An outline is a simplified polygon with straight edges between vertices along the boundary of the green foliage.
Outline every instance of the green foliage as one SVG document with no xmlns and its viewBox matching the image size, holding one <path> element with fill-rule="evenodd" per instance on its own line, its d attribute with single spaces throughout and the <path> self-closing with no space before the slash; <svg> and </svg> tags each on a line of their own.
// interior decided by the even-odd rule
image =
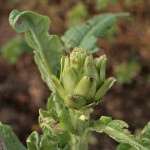
<svg viewBox="0 0 150 150">
<path fill-rule="evenodd" d="M 48 103 L 48 111 L 45 111 L 41 109 L 39 111 L 40 116 L 39 117 L 39 122 L 41 129 L 42 127 L 43 135 L 39 135 L 37 132 L 33 132 L 27 140 L 27 145 L 29 150 L 38 150 L 36 149 L 43 150 L 55 149 L 58 150 L 69 150 L 70 148 L 68 144 L 69 139 L 70 141 L 70 136 L 68 131 L 67 130 L 67 129 L 72 130 L 72 125 L 68 116 L 69 114 L 69 112 L 64 108 L 63 110 L 60 106 L 58 113 L 56 110 L 57 104 L 55 100 L 57 98 L 59 98 L 55 95 L 53 96 L 51 96 Z M 65 119 L 66 118 L 68 119 Z"/>
<path fill-rule="evenodd" d="M 117 16 L 118 17 L 124 17 L 129 15 L 126 13 L 107 13 L 105 14 L 104 14 L 97 16 L 92 19 L 88 21 L 84 24 L 78 25 L 74 27 L 72 27 L 66 32 L 64 36 L 62 36 L 62 41 L 64 42 L 66 51 L 67 50 L 70 50 L 76 47 L 82 47 L 82 48 L 90 51 L 95 52 L 99 49 L 98 48 L 96 45 L 97 39 L 98 37 L 102 37 L 107 34 L 108 29 L 109 29 L 115 24 Z"/>
<path fill-rule="evenodd" d="M 27 140 L 27 142 L 28 150 L 51 150 L 49 149 L 54 150 L 70 150 L 70 149 L 69 145 L 64 145 L 63 141 L 64 142 L 67 141 L 67 135 L 66 135 L 63 133 L 61 133 L 55 137 L 53 137 L 53 138 L 48 135 L 49 134 L 40 135 L 36 132 L 34 130 L 34 133 L 33 131 Z"/>
<path fill-rule="evenodd" d="M 145 147 L 150 148 L 150 121 L 144 128 L 141 133 L 141 134 L 137 136 L 140 136 L 140 140 L 138 140 L 142 143 L 140 144 L 143 144 Z M 127 144 L 121 143 L 123 144 L 118 145 L 117 150 L 128 150 L 126 149 L 131 150 L 137 150 L 135 148 L 128 144 Z"/>
<path fill-rule="evenodd" d="M 55 146 L 55 142 L 53 142 L 51 138 L 50 138 L 46 135 L 38 136 L 40 135 L 36 132 L 33 132 L 29 137 L 27 140 L 27 142 L 28 150 L 43 150 L 41 149 L 47 150 L 51 148 L 53 149 L 57 148 Z"/>
<path fill-rule="evenodd" d="M 72 8 L 67 14 L 69 18 L 68 22 L 69 20 L 69 25 L 76 25 L 80 22 L 88 18 L 89 15 L 87 10 L 84 4 L 82 3 L 77 3 L 77 5 Z"/>
<path fill-rule="evenodd" d="M 43 133 L 41 136 L 36 132 L 32 133 L 27 140 L 27 145 L 29 150 L 47 150 L 51 149 L 58 150 L 88 150 L 88 140 L 92 131 L 100 132 L 104 132 L 120 143 L 128 144 L 137 149 L 148 150 L 149 142 L 149 124 L 143 131 L 147 137 L 143 137 L 133 136 L 128 129 L 128 124 L 120 120 L 113 120 L 109 117 L 101 117 L 99 120 L 95 121 L 90 120 L 90 115 L 93 111 L 93 106 L 99 103 L 102 98 L 106 93 L 115 81 L 114 78 L 110 78 L 106 79 L 105 71 L 106 61 L 106 56 L 94 59 L 91 53 L 97 50 L 96 44 L 97 38 L 106 35 L 109 28 L 113 26 L 118 16 L 127 16 L 127 13 L 115 13 L 117 14 L 110 13 L 97 16 L 88 22 L 70 29 L 66 33 L 62 38 L 65 48 L 62 46 L 58 36 L 48 35 L 49 27 L 49 19 L 34 12 L 29 11 L 21 12 L 14 10 L 10 15 L 9 21 L 12 27 L 18 32 L 25 32 L 25 36 L 28 43 L 34 50 L 35 58 L 43 79 L 52 91 L 51 96 L 48 101 L 47 111 L 40 109 L 39 123 Z M 83 47 L 81 48 L 75 48 L 68 58 L 67 56 L 62 56 L 60 64 L 59 61 L 62 54 L 62 49 L 69 51 L 75 47 Z M 127 145 L 123 145 L 123 147 L 130 147 Z M 18 21 L 22 21 L 19 25 Z"/>
<path fill-rule="evenodd" d="M 34 12 L 29 11 L 21 12 L 17 11 L 19 10 L 15 10 L 11 12 L 10 16 L 9 21 L 12 27 L 18 32 L 25 32 L 25 36 L 26 40 L 29 45 L 29 46 L 33 48 L 35 52 L 35 58 L 36 62 L 38 65 L 42 75 L 44 81 L 48 84 L 49 88 L 53 89 L 52 88 L 52 84 L 49 76 L 51 73 L 52 72 L 56 75 L 59 69 L 59 60 L 62 54 L 62 48 L 61 43 L 58 37 L 58 36 L 48 34 L 49 29 L 50 21 L 48 17 L 42 16 Z M 17 22 L 22 21 L 20 24 Z"/>
<path fill-rule="evenodd" d="M 132 148 L 132 145 L 135 149 L 148 150 L 150 145 L 150 141 L 149 139 L 144 137 L 134 136 L 131 134 L 127 128 L 128 128 L 128 124 L 125 122 L 121 120 L 113 120 L 109 117 L 102 116 L 99 120 L 94 122 L 92 126 L 92 130 L 94 130 L 101 133 L 103 132 L 107 134 L 115 140 L 120 143 L 125 143 L 131 145 Z M 126 148 L 130 148 L 131 147 L 127 145 L 123 145 L 122 148 L 117 150 L 122 150 Z M 149 130 L 149 127 L 148 128 Z M 147 129 L 146 130 L 147 132 Z"/>
<path fill-rule="evenodd" d="M 96 9 L 99 10 L 107 8 L 109 4 L 115 5 L 116 3 L 117 5 L 117 0 L 96 0 Z"/>
<path fill-rule="evenodd" d="M 3 150 L 26 150 L 26 148 L 22 145 L 17 137 L 12 130 L 10 126 L 2 124 L 1 122 L 0 125 L 0 149 Z"/>
<path fill-rule="evenodd" d="M 115 24 L 106 32 L 108 33 L 104 36 L 108 39 L 108 41 L 112 43 L 113 42 L 114 42 L 117 30 L 117 25 Z"/>
<path fill-rule="evenodd" d="M 119 84 L 132 84 L 133 80 L 139 72 L 141 68 L 141 67 L 140 63 L 136 61 L 134 61 L 127 63 L 123 63 L 117 68 L 116 72 L 117 80 Z"/>
<path fill-rule="evenodd" d="M 24 39 L 24 38 L 21 37 L 21 36 L 17 36 L 15 37 L 8 42 L 2 47 L 1 52 L 2 57 L 6 58 L 10 63 L 16 63 L 17 60 L 19 56 L 20 56 L 25 53 L 31 52 L 31 48 L 27 45 Z"/>
</svg>

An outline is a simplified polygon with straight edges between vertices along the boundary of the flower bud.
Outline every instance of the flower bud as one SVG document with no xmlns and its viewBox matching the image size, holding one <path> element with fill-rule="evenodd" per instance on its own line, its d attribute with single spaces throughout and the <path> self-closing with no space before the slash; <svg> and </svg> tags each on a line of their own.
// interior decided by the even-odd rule
<svg viewBox="0 0 150 150">
<path fill-rule="evenodd" d="M 99 74 L 99 81 L 97 87 L 99 87 L 104 83 L 105 77 L 106 62 L 107 58 L 106 60 L 106 55 L 102 55 L 101 57 L 95 59 L 95 63 L 97 70 Z"/>
<path fill-rule="evenodd" d="M 84 70 L 84 75 L 86 75 L 86 76 L 94 78 L 97 83 L 99 82 L 99 78 L 97 70 L 94 63 L 93 56 L 91 55 L 89 56 L 87 56 L 85 60 L 84 66 L 83 70 L 84 68 L 83 72 Z"/>
<path fill-rule="evenodd" d="M 107 60 L 105 55 L 104 54 L 101 61 L 100 70 L 99 68 L 100 81 L 104 82 L 105 78 L 105 74 L 106 66 L 106 60 Z"/>
<path fill-rule="evenodd" d="M 75 88 L 78 83 L 78 80 L 74 72 L 73 68 L 69 67 L 71 68 L 69 68 L 65 70 L 64 71 L 62 75 L 62 76 L 61 80 L 62 78 L 62 82 L 63 86 L 67 93 L 73 94 Z"/>
<path fill-rule="evenodd" d="M 67 55 L 64 59 L 64 63 L 63 61 L 64 65 L 63 70 L 68 69 L 70 66 L 70 60 L 68 56 Z"/>
<path fill-rule="evenodd" d="M 62 56 L 61 59 L 61 70 L 60 74 L 62 74 L 64 68 L 65 56 Z"/>
<path fill-rule="evenodd" d="M 89 54 L 90 53 L 85 51 L 81 48 L 75 48 L 70 55 L 70 67 L 73 67 L 76 75 L 78 79 L 82 79 L 81 78 L 83 75 L 83 67 L 85 60 L 85 59 Z"/>
<path fill-rule="evenodd" d="M 84 106 L 85 106 L 86 102 L 86 101 L 83 97 L 79 96 L 76 96 L 69 94 L 67 96 L 66 94 L 65 101 L 65 102 L 68 107 L 77 108 L 79 109 L 80 108 Z"/>
<path fill-rule="evenodd" d="M 51 78 L 53 82 L 55 88 L 61 98 L 64 99 L 67 93 L 66 92 L 60 83 L 60 81 L 55 77 L 57 76 L 51 75 Z"/>
<path fill-rule="evenodd" d="M 93 78 L 85 76 L 79 81 L 79 82 L 74 91 L 74 94 L 77 95 L 84 97 L 87 101 L 88 103 L 88 101 L 93 99 L 96 92 L 96 84 Z"/>
<path fill-rule="evenodd" d="M 70 62 L 72 66 L 74 65 L 78 67 L 78 68 L 84 64 L 81 63 L 84 63 L 85 59 L 85 58 L 90 54 L 81 48 L 75 48 L 70 55 Z"/>
<path fill-rule="evenodd" d="M 55 87 L 55 89 L 58 93 L 58 94 L 64 101 L 67 107 L 70 107 L 76 109 L 80 109 L 81 107 L 86 108 L 86 106 L 91 107 L 92 107 L 94 102 L 99 102 L 109 89 L 115 81 L 115 79 L 111 77 L 112 78 L 105 79 L 106 60 L 106 56 L 104 55 L 99 58 L 94 59 L 91 53 L 82 49 L 83 48 L 75 48 L 70 55 L 70 57 L 64 55 L 61 59 L 61 68 L 60 77 L 59 81 L 54 75 L 51 75 L 52 80 Z"/>
<path fill-rule="evenodd" d="M 96 94 L 94 98 L 94 101 L 98 101 L 103 97 L 113 84 L 116 80 L 115 78 L 111 77 L 110 77 L 106 80 L 105 80 L 104 84 L 100 87 Z"/>
<path fill-rule="evenodd" d="M 106 58 L 106 55 L 103 55 L 97 58 L 95 58 L 95 64 L 97 69 L 99 70 L 100 67 L 102 62 L 103 62 L 103 59 Z"/>
</svg>

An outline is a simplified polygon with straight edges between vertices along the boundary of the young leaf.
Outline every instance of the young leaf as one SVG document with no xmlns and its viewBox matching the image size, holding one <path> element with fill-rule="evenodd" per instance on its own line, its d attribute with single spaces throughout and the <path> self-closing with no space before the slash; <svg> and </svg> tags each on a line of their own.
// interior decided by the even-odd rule
<svg viewBox="0 0 150 150">
<path fill-rule="evenodd" d="M 58 125 L 61 127 L 65 130 L 70 132 L 75 133 L 75 131 L 71 121 L 71 117 L 69 111 L 68 110 L 64 108 L 63 110 L 62 108 L 62 110 L 59 117 L 60 124 Z"/>
<path fill-rule="evenodd" d="M 39 66 L 43 65 L 42 66 L 41 68 L 44 68 L 47 74 L 51 74 L 52 73 L 57 74 L 57 72 L 59 68 L 59 61 L 62 54 L 62 46 L 58 36 L 48 34 L 50 22 L 49 18 L 45 16 L 42 16 L 37 13 L 31 11 L 27 11 L 21 12 L 17 10 L 13 10 L 10 15 L 9 20 L 10 24 L 17 32 L 22 33 L 20 32 L 25 32 L 25 37 L 29 46 L 33 48 L 36 52 L 36 60 Z M 19 21 L 21 21 L 20 25 L 19 22 Z M 37 61 L 41 60 L 40 61 L 40 62 Z M 48 80 L 44 81 L 47 82 L 47 81 Z"/>
<path fill-rule="evenodd" d="M 144 128 L 142 131 L 142 134 L 149 138 L 150 140 L 150 122 L 148 122 L 148 123 Z"/>
<path fill-rule="evenodd" d="M 30 136 L 29 136 L 27 140 L 27 144 L 28 150 L 40 150 L 39 145 L 40 138 L 38 133 L 35 131 L 33 132 L 32 132 Z"/>
<path fill-rule="evenodd" d="M 117 150 L 137 150 L 135 148 L 127 144 L 122 144 L 124 143 L 120 144 L 121 145 L 117 146 Z"/>
<path fill-rule="evenodd" d="M 39 136 L 39 135 L 38 133 L 34 131 L 34 133 L 33 131 L 29 137 L 28 136 L 27 142 L 28 150 L 43 150 L 56 149 L 57 143 L 50 138 L 50 137 L 45 134 L 46 135 Z"/>
<path fill-rule="evenodd" d="M 134 147 L 135 149 L 140 150 L 149 150 L 149 149 L 145 143 L 142 141 L 145 139 L 135 136 L 132 135 L 127 128 L 128 128 L 128 124 L 123 121 L 119 120 L 113 120 L 109 117 L 102 116 L 99 120 L 94 122 L 92 126 L 92 130 L 96 131 L 97 132 L 104 132 L 114 139 L 115 140 L 120 143 L 123 143 L 128 144 Z"/>
<path fill-rule="evenodd" d="M 6 125 L 3 125 L 1 122 L 0 125 L 0 150 L 26 150 L 26 149 L 21 143 L 17 137 L 12 130 L 10 126 Z"/>
<path fill-rule="evenodd" d="M 39 111 L 39 122 L 40 126 L 42 129 L 43 133 L 51 136 L 52 135 L 56 135 L 58 131 L 59 133 L 61 129 L 58 127 L 58 121 L 56 111 L 53 109 L 52 109 L 49 111 L 45 111 L 41 109 Z"/>
<path fill-rule="evenodd" d="M 39 70 L 41 74 L 41 76 L 44 82 L 48 85 L 49 89 L 51 89 L 54 93 L 55 90 L 53 86 L 53 82 L 52 81 L 49 73 L 44 64 L 42 60 L 39 56 L 38 52 L 36 51 L 34 51 L 34 58 Z"/>
<path fill-rule="evenodd" d="M 58 115 L 60 112 L 64 107 L 64 100 L 61 99 L 58 95 L 59 94 L 53 94 L 55 93 L 51 94 L 51 95 L 48 100 L 47 105 L 47 110 L 50 111 L 52 110 L 50 109 L 54 109 Z"/>
<path fill-rule="evenodd" d="M 150 121 L 144 128 L 141 133 L 140 135 L 139 135 L 141 140 L 140 141 L 143 145 L 149 148 L 150 148 Z M 128 144 L 121 143 L 122 144 L 120 144 L 117 146 L 117 150 L 126 150 L 126 149 L 130 150 L 134 150 L 136 149 Z"/>
<path fill-rule="evenodd" d="M 13 38 L 4 45 L 1 50 L 2 57 L 7 58 L 7 60 L 8 62 L 13 64 L 16 63 L 17 59 L 18 61 L 19 56 L 23 55 L 22 54 L 31 52 L 31 48 L 29 47 L 25 41 L 22 36 L 17 36 Z"/>
<path fill-rule="evenodd" d="M 51 141 L 53 140 L 48 136 L 45 134 L 41 136 L 40 146 L 40 150 L 45 150 L 56 149 L 57 146 L 56 145 L 55 141 Z"/>
<path fill-rule="evenodd" d="M 89 50 L 93 52 L 97 51 L 98 49 L 96 46 L 96 42 L 98 37 L 103 37 L 107 32 L 110 27 L 114 25 L 115 22 L 117 17 L 122 16 L 120 17 L 127 16 L 128 16 L 128 13 L 107 13 L 105 14 L 104 14 L 97 16 L 91 20 L 90 20 L 84 24 L 80 25 L 78 25 L 69 29 L 62 38 L 62 40 L 64 43 L 66 49 L 69 50 L 75 47 L 81 47 L 84 49 Z"/>
</svg>

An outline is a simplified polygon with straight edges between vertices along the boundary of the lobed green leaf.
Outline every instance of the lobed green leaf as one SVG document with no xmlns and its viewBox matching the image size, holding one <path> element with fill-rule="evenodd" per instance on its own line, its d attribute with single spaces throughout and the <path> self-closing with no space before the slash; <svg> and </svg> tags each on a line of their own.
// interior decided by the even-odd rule
<svg viewBox="0 0 150 150">
<path fill-rule="evenodd" d="M 49 82 L 48 78 L 50 78 L 49 74 L 57 74 L 58 71 L 60 67 L 59 64 L 60 63 L 59 61 L 62 54 L 62 46 L 58 36 L 54 35 L 49 35 L 48 30 L 49 32 L 50 21 L 48 17 L 40 15 L 37 13 L 31 11 L 27 11 L 21 12 L 17 10 L 13 10 L 10 15 L 9 20 L 11 26 L 19 33 L 24 32 L 26 40 L 30 47 L 32 47 L 35 51 L 35 55 L 36 62 L 38 65 L 42 74 L 44 80 L 48 85 L 50 88 L 52 87 L 51 82 Z M 44 69 L 44 73 L 42 72 Z"/>
<path fill-rule="evenodd" d="M 34 132 L 33 131 L 29 137 L 28 136 L 27 142 L 28 150 L 43 150 L 56 149 L 57 145 L 58 144 L 54 141 L 47 135 L 46 134 L 41 136 L 35 131 Z"/>
<path fill-rule="evenodd" d="M 150 149 L 150 121 L 144 128 L 139 136 L 140 136 L 140 139 L 138 139 L 141 144 Z M 121 145 L 120 143 L 117 147 L 117 150 L 127 150 L 125 149 L 131 150 L 135 150 L 135 148 L 128 144 L 121 143 Z"/>
<path fill-rule="evenodd" d="M 147 140 L 139 137 L 137 136 L 132 135 L 128 129 L 126 128 L 128 128 L 128 124 L 126 122 L 119 120 L 113 120 L 109 117 L 104 117 L 104 116 L 99 119 L 99 120 L 94 122 L 92 126 L 92 130 L 95 130 L 97 132 L 104 132 L 114 139 L 115 140 L 120 143 L 128 144 L 121 147 L 125 148 L 128 147 L 131 147 L 129 146 L 127 145 L 132 145 L 130 146 L 135 148 L 135 149 L 140 150 L 149 150 L 148 143 L 147 145 Z"/>
<path fill-rule="evenodd" d="M 128 16 L 128 13 L 107 13 L 105 14 L 104 14 L 97 16 L 92 19 L 88 21 L 84 24 L 78 25 L 69 29 L 65 34 L 66 35 L 62 36 L 62 40 L 64 43 L 66 49 L 69 50 L 70 50 L 76 47 L 81 47 L 84 49 L 94 52 L 98 50 L 97 46 L 96 45 L 97 39 L 98 37 L 102 37 L 107 34 L 108 29 L 112 27 L 115 23 L 116 22 L 116 18 L 120 16 L 122 17 L 124 16 Z"/>
</svg>

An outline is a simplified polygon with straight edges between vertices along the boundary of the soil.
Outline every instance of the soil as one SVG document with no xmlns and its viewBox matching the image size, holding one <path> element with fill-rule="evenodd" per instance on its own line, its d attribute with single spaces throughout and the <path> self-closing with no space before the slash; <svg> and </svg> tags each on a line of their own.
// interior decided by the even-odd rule
<svg viewBox="0 0 150 150">
<path fill-rule="evenodd" d="M 110 116 L 114 119 L 119 119 L 123 120 L 129 124 L 130 130 L 134 133 L 143 128 L 147 124 L 150 119 L 150 85 L 147 78 L 150 74 L 150 46 L 149 42 L 150 36 L 150 22 L 149 18 L 150 14 L 150 2 L 139 0 L 129 5 L 125 5 L 122 0 L 119 0 L 117 5 L 101 10 L 96 10 L 93 3 L 87 2 L 85 0 L 84 4 L 89 12 L 90 16 L 106 12 L 130 12 L 130 19 L 122 19 L 117 22 L 117 31 L 112 42 L 106 37 L 98 41 L 97 45 L 104 49 L 108 58 L 107 71 L 107 75 L 110 76 L 115 75 L 115 70 L 121 63 L 129 61 L 136 58 L 140 63 L 141 67 L 140 71 L 134 76 L 132 84 L 118 84 L 117 82 L 104 98 L 101 104 L 95 108 L 95 112 L 91 115 L 93 119 L 97 119 L 101 116 Z M 11 126 L 20 139 L 25 144 L 26 139 L 33 130 L 40 131 L 38 124 L 38 109 L 41 108 L 46 109 L 46 101 L 50 94 L 50 92 L 45 84 L 41 79 L 41 77 L 37 67 L 34 62 L 33 54 L 29 53 L 26 53 L 20 56 L 15 64 L 10 64 L 7 59 L 1 57 L 0 60 L 0 121 Z M 19 1 L 1 0 L 0 13 L 0 47 L 4 46 L 11 38 L 16 36 L 16 34 L 9 25 L 8 20 L 9 13 L 12 9 L 29 10 L 34 10 L 44 15 L 48 15 L 52 21 L 50 32 L 61 35 L 63 34 L 68 26 L 67 21 L 68 18 L 67 13 L 77 2 L 73 1 L 59 0 L 45 1 L 41 4 L 39 0 L 31 1 L 27 4 L 25 0 Z M 90 145 L 90 150 L 115 150 L 118 142 L 114 142 L 111 138 L 104 134 L 100 134 L 92 133 L 97 139 L 94 145 Z M 96 54 L 100 56 L 100 53 Z"/>
</svg>

